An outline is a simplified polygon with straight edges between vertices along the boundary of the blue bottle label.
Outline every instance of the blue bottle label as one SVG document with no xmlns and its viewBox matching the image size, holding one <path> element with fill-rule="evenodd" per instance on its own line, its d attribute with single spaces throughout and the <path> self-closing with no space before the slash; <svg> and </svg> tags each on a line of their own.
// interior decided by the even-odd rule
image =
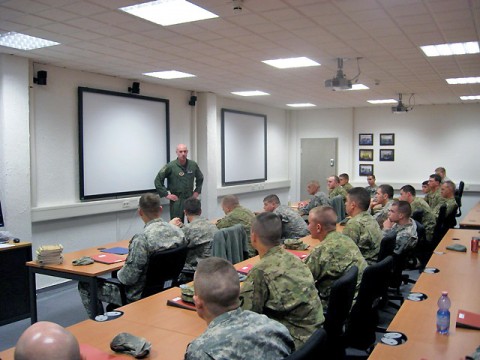
<svg viewBox="0 0 480 360">
<path fill-rule="evenodd" d="M 437 332 L 441 333 L 442 334 L 448 334 L 450 323 L 450 312 L 447 310 L 440 310 L 438 311 L 437 312 Z"/>
</svg>

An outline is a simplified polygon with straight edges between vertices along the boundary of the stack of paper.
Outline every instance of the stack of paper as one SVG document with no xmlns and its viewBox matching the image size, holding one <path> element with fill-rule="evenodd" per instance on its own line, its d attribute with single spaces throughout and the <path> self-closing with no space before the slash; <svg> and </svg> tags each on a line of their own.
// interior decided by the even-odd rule
<svg viewBox="0 0 480 360">
<path fill-rule="evenodd" d="M 63 250 L 63 246 L 59 244 L 55 245 L 44 245 L 40 247 L 36 250 L 37 257 L 36 261 L 42 265 L 55 264 L 59 264 L 63 263 L 63 258 L 62 254 Z"/>
</svg>

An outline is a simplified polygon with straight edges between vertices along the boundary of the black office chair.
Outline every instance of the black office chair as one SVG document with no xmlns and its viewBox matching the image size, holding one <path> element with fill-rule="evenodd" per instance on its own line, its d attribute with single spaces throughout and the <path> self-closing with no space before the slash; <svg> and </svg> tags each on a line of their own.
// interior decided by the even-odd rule
<svg viewBox="0 0 480 360">
<path fill-rule="evenodd" d="M 285 359 L 288 360 L 315 360 L 321 358 L 324 354 L 326 350 L 327 336 L 326 332 L 323 328 L 319 328 L 314 332 L 301 348 L 294 352 Z"/>
<path fill-rule="evenodd" d="M 419 210 L 416 210 L 412 213 L 411 218 L 412 218 L 418 222 L 422 223 L 424 212 L 422 209 L 417 209 Z"/>
<path fill-rule="evenodd" d="M 460 181 L 458 187 L 455 192 L 455 199 L 457 203 L 458 206 L 456 214 L 456 217 L 460 217 L 462 214 L 461 210 L 462 202 L 461 200 L 463 195 L 464 189 L 464 182 L 462 181 Z"/>
<path fill-rule="evenodd" d="M 388 256 L 392 256 L 395 248 L 396 242 L 396 235 L 394 234 L 388 234 L 382 238 L 380 245 L 380 249 L 377 258 L 377 262 L 381 261 Z"/>
<path fill-rule="evenodd" d="M 176 281 L 185 264 L 187 252 L 187 244 L 184 244 L 176 248 L 160 251 L 151 255 L 149 259 L 147 272 L 146 273 L 146 283 L 141 296 L 143 298 L 150 296 L 168 289 L 177 285 Z M 105 279 L 105 280 L 116 284 L 120 289 L 122 304 L 115 304 L 109 305 L 109 309 L 113 308 L 117 305 L 127 305 L 127 300 L 125 291 L 125 287 L 117 278 Z"/>
<path fill-rule="evenodd" d="M 343 359 L 345 356 L 345 348 L 343 344 L 344 327 L 352 306 L 356 288 L 358 274 L 358 270 L 357 266 L 353 266 L 343 274 L 344 275 L 334 282 L 331 288 L 327 312 L 325 316 L 324 328 L 327 334 L 327 348 L 325 354 L 325 359 Z"/>
<path fill-rule="evenodd" d="M 379 319 L 378 310 L 381 299 L 387 291 L 389 278 L 393 265 L 393 256 L 388 256 L 379 262 L 371 265 L 364 270 L 357 298 L 355 303 L 352 308 L 347 323 L 344 341 L 346 347 L 362 350 L 368 353 L 371 351 L 376 340 L 376 331 Z"/>
<path fill-rule="evenodd" d="M 337 215 L 337 223 L 338 223 L 345 219 L 346 215 L 345 206 L 345 202 L 342 196 L 341 195 L 337 195 L 331 199 L 331 205 L 334 209 Z"/>
<path fill-rule="evenodd" d="M 434 230 L 432 237 L 431 245 L 431 251 L 433 252 L 434 250 L 445 235 L 448 230 L 445 225 L 446 215 L 446 205 L 441 205 L 439 209 L 439 211 L 436 222 Z"/>
</svg>

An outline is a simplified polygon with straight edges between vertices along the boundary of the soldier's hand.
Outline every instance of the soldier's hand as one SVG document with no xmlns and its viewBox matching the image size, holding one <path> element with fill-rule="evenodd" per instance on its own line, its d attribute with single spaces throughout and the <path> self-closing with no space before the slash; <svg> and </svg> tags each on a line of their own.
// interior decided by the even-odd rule
<svg viewBox="0 0 480 360">
<path fill-rule="evenodd" d="M 173 194 L 169 194 L 165 197 L 168 199 L 172 201 L 177 201 L 178 199 L 179 198 L 175 195 Z"/>
<path fill-rule="evenodd" d="M 198 192 L 194 192 L 193 194 L 193 198 L 197 199 L 199 197 L 199 193 Z"/>
<path fill-rule="evenodd" d="M 172 219 L 168 222 L 171 224 L 179 227 L 183 226 L 183 224 L 181 220 L 179 219 L 181 218 L 176 217 Z"/>
</svg>

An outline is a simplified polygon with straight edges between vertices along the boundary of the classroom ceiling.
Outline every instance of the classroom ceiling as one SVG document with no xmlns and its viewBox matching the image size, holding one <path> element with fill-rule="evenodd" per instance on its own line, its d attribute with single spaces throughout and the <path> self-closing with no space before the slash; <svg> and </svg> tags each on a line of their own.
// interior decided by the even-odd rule
<svg viewBox="0 0 480 360">
<path fill-rule="evenodd" d="M 0 52 L 31 58 L 35 62 L 34 70 L 41 70 L 41 65 L 46 64 L 121 77 L 142 83 L 156 83 L 171 87 L 201 92 L 212 92 L 225 97 L 231 97 L 285 109 L 287 103 L 313 103 L 319 108 L 343 108 L 377 106 L 365 102 L 370 99 L 398 98 L 398 93 L 404 93 L 403 100 L 408 104 L 409 95 L 414 92 L 416 104 L 459 104 L 461 95 L 480 95 L 480 85 L 448 85 L 444 79 L 454 77 L 480 76 L 480 54 L 427 58 L 418 46 L 455 42 L 479 41 L 480 27 L 480 0 L 244 0 L 242 13 L 234 13 L 231 0 L 189 0 L 216 14 L 219 18 L 164 27 L 119 11 L 119 7 L 145 2 L 128 0 L 0 0 L 0 34 L 12 31 L 55 41 L 62 45 L 30 51 L 22 51 L 0 46 Z M 358 73 L 355 59 L 361 56 L 359 82 L 371 89 L 358 91 L 332 91 L 324 87 L 324 81 L 336 75 L 338 57 L 345 58 L 344 71 L 349 79 Z M 264 64 L 262 60 L 305 56 L 319 62 L 322 66 L 280 70 Z M 174 70 L 195 74 L 194 78 L 162 80 L 142 75 L 143 72 Z M 231 95 L 231 91 L 260 90 L 272 95 L 246 98 Z"/>
</svg>

